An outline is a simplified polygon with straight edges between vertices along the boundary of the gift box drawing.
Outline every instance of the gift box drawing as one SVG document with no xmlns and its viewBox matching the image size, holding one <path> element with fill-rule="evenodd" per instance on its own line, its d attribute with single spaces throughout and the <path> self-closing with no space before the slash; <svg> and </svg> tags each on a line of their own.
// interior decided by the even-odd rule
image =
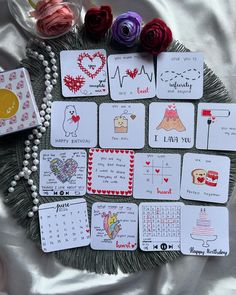
<svg viewBox="0 0 236 295">
<path fill-rule="evenodd" d="M 41 125 L 40 116 L 36 104 L 31 84 L 29 75 L 27 70 L 23 68 L 13 70 L 6 72 L 0 73 L 0 136 L 22 130 L 35 127 Z"/>
<path fill-rule="evenodd" d="M 114 119 L 114 132 L 117 133 L 128 133 L 128 119 L 124 116 L 116 116 Z"/>
</svg>

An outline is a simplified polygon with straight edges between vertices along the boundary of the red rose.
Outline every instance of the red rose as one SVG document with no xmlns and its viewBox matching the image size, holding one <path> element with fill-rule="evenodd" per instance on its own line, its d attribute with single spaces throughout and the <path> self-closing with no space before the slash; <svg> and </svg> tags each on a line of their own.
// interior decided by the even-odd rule
<svg viewBox="0 0 236 295">
<path fill-rule="evenodd" d="M 156 55 L 165 50 L 171 42 L 172 40 L 172 33 L 170 29 L 162 19 L 156 18 L 151 21 L 144 26 L 141 32 L 140 37 L 141 44 L 144 49 L 149 52 L 155 55 Z"/>
<path fill-rule="evenodd" d="M 113 17 L 110 6 L 103 6 L 99 7 L 95 7 L 88 10 L 85 16 L 84 22 L 86 31 L 94 36 L 99 38 L 100 37 L 104 36 L 105 34 L 111 26 L 112 25 Z"/>
</svg>

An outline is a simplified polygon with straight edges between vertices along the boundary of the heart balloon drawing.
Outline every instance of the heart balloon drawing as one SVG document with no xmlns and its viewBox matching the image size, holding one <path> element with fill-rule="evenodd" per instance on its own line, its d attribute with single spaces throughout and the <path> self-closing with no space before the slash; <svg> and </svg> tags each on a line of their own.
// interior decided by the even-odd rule
<svg viewBox="0 0 236 295">
<path fill-rule="evenodd" d="M 76 93 L 84 86 L 85 82 L 85 78 L 80 75 L 76 76 L 77 77 L 73 77 L 70 75 L 66 75 L 63 80 L 65 85 L 66 86 L 70 89 L 69 90 L 73 92 L 74 93 Z"/>
<path fill-rule="evenodd" d="M 126 74 L 133 79 L 137 76 L 138 72 L 138 70 L 136 67 L 134 70 L 128 69 L 126 70 Z"/>
<path fill-rule="evenodd" d="M 106 57 L 102 53 L 98 51 L 91 55 L 89 53 L 85 52 L 80 54 L 77 60 L 79 68 L 89 77 L 92 79 L 93 79 L 101 72 L 104 67 L 106 63 Z"/>
<path fill-rule="evenodd" d="M 58 158 L 55 158 L 50 161 L 50 168 L 53 173 L 57 178 L 57 179 L 63 183 L 64 183 L 71 180 L 71 179 L 76 173 L 78 167 L 78 163 L 73 159 L 71 159 L 71 158 L 64 161 Z"/>
</svg>

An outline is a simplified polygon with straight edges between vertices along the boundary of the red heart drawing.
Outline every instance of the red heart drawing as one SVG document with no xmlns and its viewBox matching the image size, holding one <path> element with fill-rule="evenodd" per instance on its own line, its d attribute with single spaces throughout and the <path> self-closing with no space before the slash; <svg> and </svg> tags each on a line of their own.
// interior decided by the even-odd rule
<svg viewBox="0 0 236 295">
<path fill-rule="evenodd" d="M 124 191 L 121 191 L 121 195 L 124 195 Z"/>
<path fill-rule="evenodd" d="M 80 116 L 76 115 L 74 115 L 70 118 L 72 119 L 74 123 L 78 122 L 80 120 Z"/>
<path fill-rule="evenodd" d="M 88 172 L 88 175 L 92 175 L 92 172 Z M 90 179 L 89 178 L 89 180 L 90 180 Z"/>
<path fill-rule="evenodd" d="M 134 159 L 134 155 L 130 155 L 130 158 L 133 159 Z"/>
<path fill-rule="evenodd" d="M 87 177 L 88 181 L 91 181 L 92 177 Z"/>
<path fill-rule="evenodd" d="M 97 193 L 100 194 L 101 192 L 101 190 L 97 190 Z"/>
<path fill-rule="evenodd" d="M 88 163 L 89 165 L 93 165 L 91 164 L 94 162 L 90 161 Z"/>
<path fill-rule="evenodd" d="M 169 179 L 168 178 L 164 178 L 164 181 L 167 183 Z"/>
<path fill-rule="evenodd" d="M 146 165 L 150 165 L 150 161 L 146 161 Z"/>
<path fill-rule="evenodd" d="M 77 77 L 73 77 L 70 75 L 66 75 L 63 80 L 65 85 L 66 86 L 74 93 L 75 93 L 81 89 L 84 86 L 85 82 L 85 78 L 79 75 Z"/>
<path fill-rule="evenodd" d="M 95 193 L 96 193 L 96 189 L 92 189 L 92 192 Z"/>
<path fill-rule="evenodd" d="M 132 246 L 130 247 L 135 248 L 136 244 L 136 243 L 130 245 Z"/>
<path fill-rule="evenodd" d="M 86 232 L 89 233 L 90 231 L 90 229 L 86 229 Z"/>
<path fill-rule="evenodd" d="M 85 53 L 80 54 L 77 60 L 79 68 L 89 77 L 93 79 L 102 71 L 106 62 L 106 58 L 102 53 L 98 51 L 91 55 L 90 54 L 85 52 Z M 95 64 L 90 64 L 93 62 Z"/>
<path fill-rule="evenodd" d="M 114 153 L 114 149 L 113 151 L 111 148 L 110 153 Z"/>
<path fill-rule="evenodd" d="M 132 78 L 133 79 L 137 76 L 138 72 L 138 69 L 136 68 L 133 70 L 127 69 L 126 72 L 126 74 Z"/>
<path fill-rule="evenodd" d="M 107 190 L 107 194 L 110 194 L 110 190 Z"/>
<path fill-rule="evenodd" d="M 87 184 L 90 188 L 92 184 L 93 183 L 89 182 Z"/>
<path fill-rule="evenodd" d="M 111 191 L 111 194 L 114 195 L 115 193 L 115 191 Z"/>
<path fill-rule="evenodd" d="M 160 171 L 160 169 L 155 169 L 155 173 L 156 171 L 157 175 Z"/>
<path fill-rule="evenodd" d="M 106 190 L 102 190 L 103 195 L 104 194 L 107 194 L 107 191 Z"/>
<path fill-rule="evenodd" d="M 121 193 L 118 191 L 116 191 L 116 194 L 119 195 Z"/>
<path fill-rule="evenodd" d="M 198 177 L 197 180 L 198 182 L 203 183 L 205 179 L 204 177 Z"/>
<path fill-rule="evenodd" d="M 87 190 L 90 191 L 91 191 L 91 187 L 87 187 Z"/>
</svg>

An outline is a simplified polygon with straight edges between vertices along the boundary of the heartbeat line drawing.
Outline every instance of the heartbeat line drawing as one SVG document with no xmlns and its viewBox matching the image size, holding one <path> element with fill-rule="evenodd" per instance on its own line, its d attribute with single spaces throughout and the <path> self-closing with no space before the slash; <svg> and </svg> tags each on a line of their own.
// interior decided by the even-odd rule
<svg viewBox="0 0 236 295">
<path fill-rule="evenodd" d="M 123 87 L 125 78 L 131 77 L 130 78 L 134 79 L 136 75 L 135 76 L 133 71 L 133 74 L 132 71 L 128 70 L 125 72 L 128 74 L 121 76 L 120 69 L 120 68 L 121 67 L 117 66 L 115 71 L 114 76 L 111 76 L 111 79 L 115 79 L 117 75 L 118 75 L 120 87 L 122 88 Z M 149 81 L 152 82 L 153 78 L 153 73 L 149 74 L 146 71 L 144 65 L 143 65 L 140 70 L 141 71 L 136 74 L 139 76 L 143 74 L 146 75 Z M 132 73 L 133 75 L 130 74 L 130 72 Z"/>
</svg>

